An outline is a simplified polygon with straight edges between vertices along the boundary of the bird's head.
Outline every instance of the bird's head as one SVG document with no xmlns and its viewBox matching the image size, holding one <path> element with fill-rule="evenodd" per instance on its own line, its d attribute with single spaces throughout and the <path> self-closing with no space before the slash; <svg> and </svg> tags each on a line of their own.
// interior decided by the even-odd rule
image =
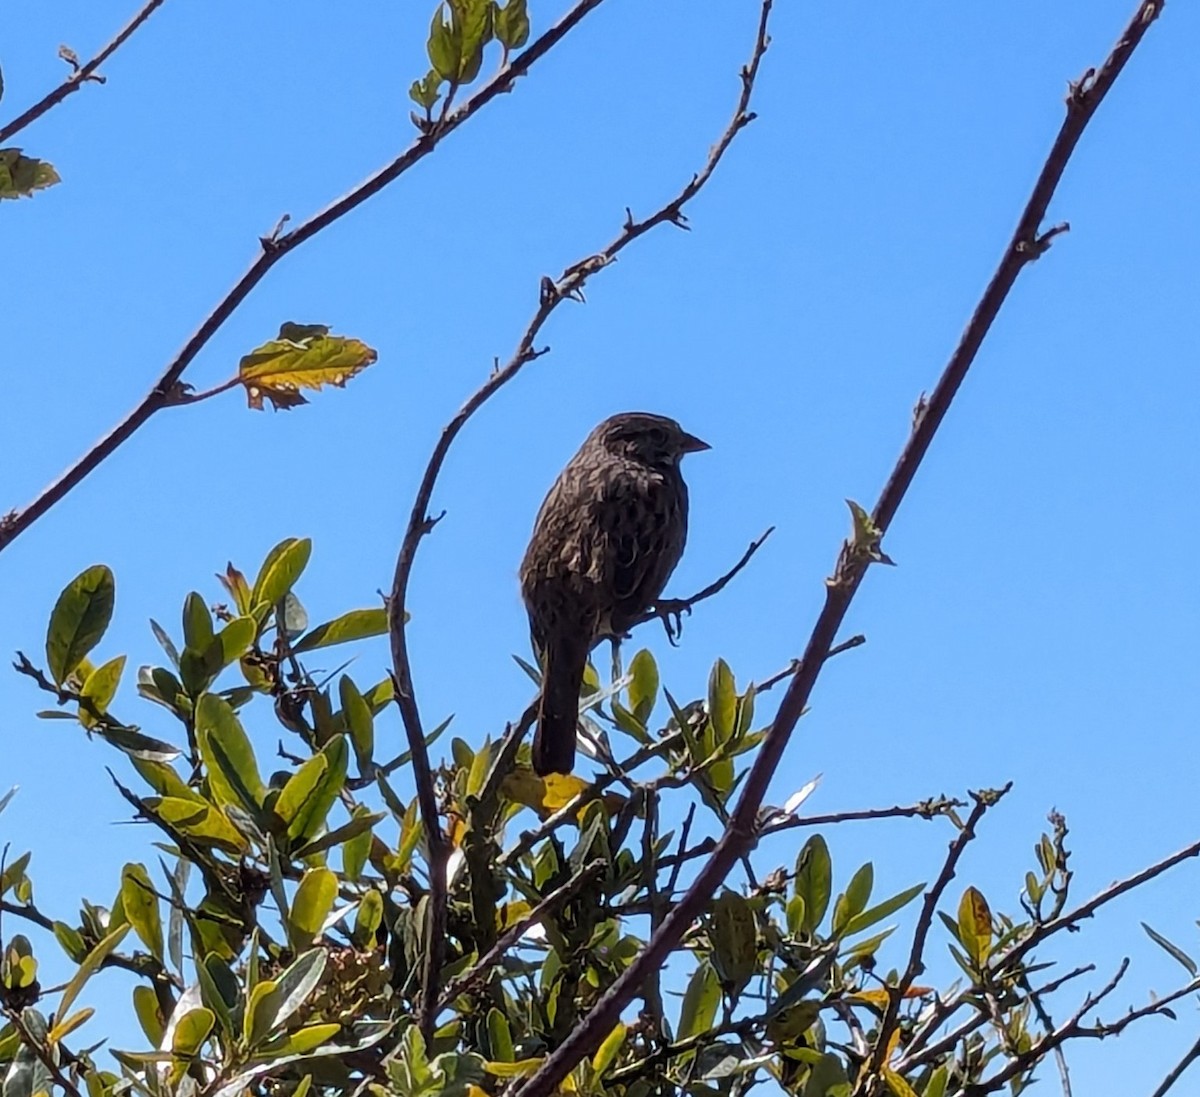
<svg viewBox="0 0 1200 1097">
<path fill-rule="evenodd" d="M 597 427 L 593 436 L 609 453 L 656 468 L 674 468 L 685 454 L 710 449 L 707 443 L 683 430 L 673 419 L 649 413 L 627 412 L 612 416 Z"/>
</svg>

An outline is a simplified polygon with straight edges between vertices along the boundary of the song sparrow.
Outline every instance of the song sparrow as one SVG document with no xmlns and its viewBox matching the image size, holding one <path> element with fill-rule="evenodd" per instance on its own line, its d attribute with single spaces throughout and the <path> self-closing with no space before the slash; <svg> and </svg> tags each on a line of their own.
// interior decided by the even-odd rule
<svg viewBox="0 0 1200 1097">
<path fill-rule="evenodd" d="M 521 588 L 543 677 L 532 761 L 537 774 L 570 773 L 574 763 L 578 709 L 583 674 L 590 651 L 603 637 L 621 637 L 656 602 L 682 554 L 686 542 L 688 495 L 678 464 L 683 455 L 710 448 L 706 443 L 684 431 L 673 419 L 646 413 L 621 413 L 598 424 L 560 474 L 541 507 L 520 570 Z"/>
</svg>

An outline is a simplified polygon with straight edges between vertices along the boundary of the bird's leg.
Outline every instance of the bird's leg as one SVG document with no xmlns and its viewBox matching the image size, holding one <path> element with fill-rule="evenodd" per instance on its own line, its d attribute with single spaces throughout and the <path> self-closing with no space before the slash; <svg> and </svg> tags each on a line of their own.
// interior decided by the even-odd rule
<svg viewBox="0 0 1200 1097">
<path fill-rule="evenodd" d="M 662 620 L 669 642 L 673 646 L 677 646 L 682 634 L 682 618 L 685 613 L 690 615 L 692 607 L 690 602 L 679 599 L 661 599 L 654 604 L 653 613 Z"/>
<path fill-rule="evenodd" d="M 610 637 L 611 647 L 611 682 L 615 683 L 622 677 L 622 665 L 620 655 L 620 649 L 621 637 L 617 636 Z"/>
</svg>

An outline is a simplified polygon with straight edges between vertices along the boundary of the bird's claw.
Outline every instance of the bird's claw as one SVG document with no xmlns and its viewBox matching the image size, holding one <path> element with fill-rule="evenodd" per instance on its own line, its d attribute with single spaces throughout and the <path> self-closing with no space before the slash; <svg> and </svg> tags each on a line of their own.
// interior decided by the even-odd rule
<svg viewBox="0 0 1200 1097">
<path fill-rule="evenodd" d="M 677 646 L 682 634 L 682 619 L 684 614 L 690 615 L 692 608 L 690 603 L 682 600 L 662 600 L 655 604 L 654 613 L 662 620 L 669 642 L 673 646 Z"/>
</svg>

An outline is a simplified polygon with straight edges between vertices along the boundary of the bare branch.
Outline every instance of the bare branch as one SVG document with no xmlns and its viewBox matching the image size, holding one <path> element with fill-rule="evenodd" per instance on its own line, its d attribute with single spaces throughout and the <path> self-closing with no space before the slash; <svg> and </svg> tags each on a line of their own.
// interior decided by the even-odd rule
<svg viewBox="0 0 1200 1097">
<path fill-rule="evenodd" d="M 881 1022 L 865 1077 L 876 1077 L 886 1058 L 892 1031 L 898 1021 L 900 1006 L 916 979 L 925 970 L 924 957 L 927 938 L 937 907 L 945 890 L 955 875 L 958 862 L 967 845 L 976 837 L 976 827 L 988 810 L 1013 787 L 1011 781 L 1001 789 L 971 794 L 975 802 L 964 826 L 951 844 L 938 878 L 926 894 L 914 933 L 910 955 L 904 972 L 896 986 L 887 986 L 888 1004 Z"/>
<path fill-rule="evenodd" d="M 679 599 L 661 599 L 634 623 L 634 627 L 654 619 L 661 619 L 672 642 L 676 640 L 681 632 L 681 618 L 684 613 L 690 614 L 695 605 L 720 593 L 748 564 L 752 558 L 774 531 L 773 525 L 750 544 L 738 562 L 723 575 L 689 598 Z"/>
<path fill-rule="evenodd" d="M 1188 1068 L 1195 1062 L 1200 1059 L 1200 1039 L 1198 1039 L 1166 1076 L 1150 1097 L 1164 1097 L 1174 1086 Z"/>
<path fill-rule="evenodd" d="M 578 0 L 564 16 L 460 106 L 413 142 L 404 152 L 345 195 L 286 234 L 266 238 L 259 256 L 196 330 L 140 403 L 116 426 L 24 509 L 12 511 L 0 518 L 0 551 L 58 502 L 160 410 L 179 402 L 178 387 L 182 375 L 207 343 L 280 259 L 369 199 L 433 151 L 441 141 L 498 96 L 511 90 L 518 78 L 604 0 Z"/>
<path fill-rule="evenodd" d="M 81 66 L 74 64 L 70 75 L 57 87 L 5 126 L 0 129 L 0 145 L 9 139 L 89 81 L 103 83 L 104 77 L 96 75 L 98 69 L 148 18 L 165 0 L 148 0 L 141 10 L 119 31 L 117 35 L 90 60 Z"/>
<path fill-rule="evenodd" d="M 731 868 L 756 841 L 755 821 L 770 781 L 779 766 L 792 733 L 807 703 L 855 594 L 873 557 L 870 546 L 844 545 L 834 577 L 827 581 L 825 604 L 812 631 L 804 655 L 747 778 L 742 795 L 709 862 L 698 873 L 692 885 L 634 961 L 599 1000 L 585 1020 L 518 1091 L 521 1097 L 547 1097 L 583 1057 L 595 1051 L 652 970 L 659 968 L 700 913 Z M 879 536 L 888 528 L 983 340 L 1021 270 L 1043 250 L 1048 238 L 1038 235 L 1046 210 L 1068 161 L 1087 124 L 1162 7 L 1158 0 L 1142 0 L 1120 40 L 1093 79 L 1072 89 L 1064 121 L 1008 247 L 957 348 L 920 416 L 870 518 Z M 754 58 L 743 83 L 749 85 L 766 43 L 766 24 L 771 2 L 765 1 Z"/>
</svg>

